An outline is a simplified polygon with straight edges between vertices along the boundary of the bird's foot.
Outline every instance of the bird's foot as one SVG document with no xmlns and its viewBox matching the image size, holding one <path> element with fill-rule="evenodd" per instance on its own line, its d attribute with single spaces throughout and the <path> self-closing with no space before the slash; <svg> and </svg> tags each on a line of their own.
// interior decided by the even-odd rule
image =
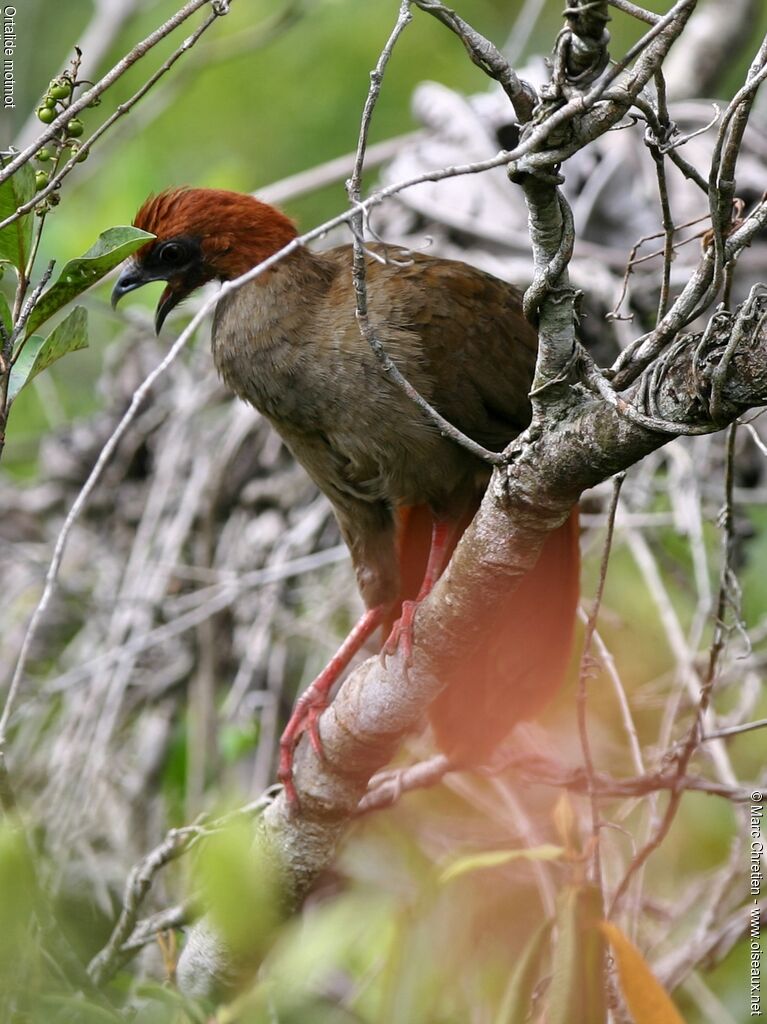
<svg viewBox="0 0 767 1024">
<path fill-rule="evenodd" d="M 294 753 L 301 736 L 306 732 L 317 757 L 324 760 L 324 752 L 319 730 L 319 719 L 328 706 L 330 691 L 356 653 L 360 650 L 367 639 L 380 625 L 384 612 L 383 606 L 377 606 L 364 613 L 326 667 L 307 688 L 298 700 L 280 741 L 278 772 L 279 781 L 283 784 L 290 809 L 297 810 L 299 803 L 293 776 Z"/>
<path fill-rule="evenodd" d="M 283 784 L 290 809 L 298 807 L 298 799 L 293 779 L 293 765 L 295 749 L 302 735 L 307 734 L 314 752 L 321 759 L 325 758 L 319 731 L 319 719 L 329 705 L 328 694 L 334 680 L 327 667 L 305 691 L 298 700 L 280 740 L 278 775 L 279 781 Z"/>
<path fill-rule="evenodd" d="M 401 649 L 406 665 L 410 662 L 413 650 L 413 624 L 415 612 L 418 605 L 418 601 L 406 600 L 402 603 L 400 617 L 396 620 L 388 637 L 381 650 L 381 658 L 384 664 L 387 657 L 394 655 Z"/>
</svg>

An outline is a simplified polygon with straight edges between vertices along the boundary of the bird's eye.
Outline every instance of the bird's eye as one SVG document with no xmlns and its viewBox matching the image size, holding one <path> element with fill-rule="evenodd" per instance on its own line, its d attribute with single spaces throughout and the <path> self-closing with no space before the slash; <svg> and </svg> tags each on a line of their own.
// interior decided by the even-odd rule
<svg viewBox="0 0 767 1024">
<path fill-rule="evenodd" d="M 178 243 L 172 242 L 168 242 L 161 247 L 158 254 L 160 260 L 166 264 L 177 264 L 183 261 L 185 255 L 183 246 Z"/>
</svg>

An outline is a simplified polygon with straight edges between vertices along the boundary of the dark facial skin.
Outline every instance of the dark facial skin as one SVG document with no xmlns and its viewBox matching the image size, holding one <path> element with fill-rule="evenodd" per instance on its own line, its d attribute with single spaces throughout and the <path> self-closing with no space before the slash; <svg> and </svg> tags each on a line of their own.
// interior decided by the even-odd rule
<svg viewBox="0 0 767 1024">
<path fill-rule="evenodd" d="M 160 280 L 166 281 L 169 285 L 164 291 L 156 310 L 155 325 L 158 335 L 168 313 L 189 294 L 210 279 L 211 275 L 206 268 L 201 245 L 197 238 L 182 235 L 174 238 L 153 243 L 139 260 L 133 259 L 126 264 L 113 289 L 111 302 L 114 309 L 124 295 L 148 283 Z"/>
</svg>

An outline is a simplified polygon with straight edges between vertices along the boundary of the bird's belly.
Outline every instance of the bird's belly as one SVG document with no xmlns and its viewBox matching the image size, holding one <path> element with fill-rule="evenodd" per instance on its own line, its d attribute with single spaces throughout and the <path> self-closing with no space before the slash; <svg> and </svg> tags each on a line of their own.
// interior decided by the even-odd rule
<svg viewBox="0 0 767 1024">
<path fill-rule="evenodd" d="M 481 466 L 465 450 L 445 438 L 412 407 L 412 403 L 393 386 L 381 383 L 378 369 L 361 362 L 355 388 L 340 388 L 344 368 L 337 359 L 320 363 L 301 350 L 277 343 L 258 345 L 258 359 L 249 348 L 228 337 L 228 344 L 217 344 L 213 349 L 217 368 L 226 385 L 266 416 L 324 491 L 336 489 L 365 502 L 384 502 L 393 507 L 427 504 L 436 510 L 453 506 L 454 497 Z M 318 444 L 326 452 L 317 465 Z"/>
<path fill-rule="evenodd" d="M 426 504 L 436 510 L 451 508 L 455 501 L 455 495 L 476 472 L 479 467 L 474 459 L 453 443 L 442 438 L 428 426 L 411 436 L 399 421 L 359 424 L 355 432 L 332 432 L 329 438 L 330 443 L 343 459 L 346 480 L 363 496 L 370 500 L 383 501 L 395 508 Z"/>
</svg>

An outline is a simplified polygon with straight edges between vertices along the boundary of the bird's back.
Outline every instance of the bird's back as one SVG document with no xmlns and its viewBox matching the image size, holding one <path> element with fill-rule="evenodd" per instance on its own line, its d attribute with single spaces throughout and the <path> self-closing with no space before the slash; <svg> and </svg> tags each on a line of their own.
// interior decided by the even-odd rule
<svg viewBox="0 0 767 1024">
<path fill-rule="evenodd" d="M 447 514 L 487 477 L 485 466 L 452 441 L 445 439 L 417 406 L 385 377 L 356 320 L 350 245 L 319 253 L 301 249 L 264 277 L 225 299 L 219 306 L 214 327 L 214 353 L 221 375 L 232 388 L 266 414 L 325 491 L 351 489 L 367 500 L 380 500 L 397 507 L 424 504 Z M 481 444 L 498 451 L 528 424 L 530 413 L 528 395 L 535 363 L 536 333 L 522 315 L 519 293 L 510 285 L 465 264 L 377 245 L 370 249 L 387 261 L 367 258 L 368 305 L 371 325 L 403 375 L 445 418 Z"/>
<path fill-rule="evenodd" d="M 527 425 L 530 415 L 529 395 L 537 350 L 537 334 L 523 315 L 520 292 L 512 285 L 465 263 L 375 244 L 367 249 L 387 262 L 368 257 L 366 274 L 370 320 L 384 336 L 403 330 L 406 339 L 393 338 L 390 354 L 406 377 L 421 377 L 424 395 L 451 423 L 485 446 L 499 450 Z M 339 272 L 333 282 L 348 309 L 355 344 L 359 344 L 359 330 L 354 319 L 354 297 L 350 281 L 351 247 L 344 245 L 324 255 L 338 264 Z"/>
</svg>

